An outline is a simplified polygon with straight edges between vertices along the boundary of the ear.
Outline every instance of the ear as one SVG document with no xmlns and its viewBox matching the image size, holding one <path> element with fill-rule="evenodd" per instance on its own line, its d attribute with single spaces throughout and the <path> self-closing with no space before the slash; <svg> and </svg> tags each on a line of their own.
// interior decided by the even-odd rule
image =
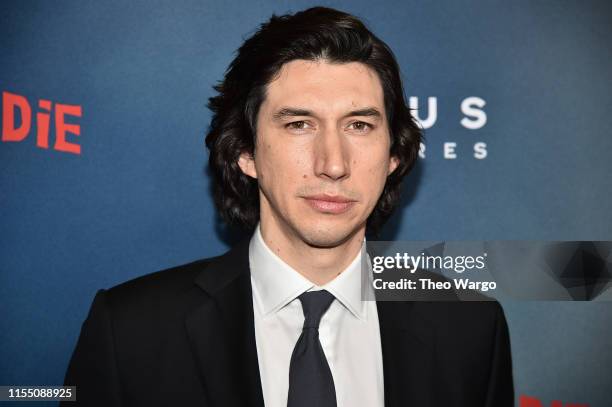
<svg viewBox="0 0 612 407">
<path fill-rule="evenodd" d="M 397 157 L 393 156 L 390 157 L 389 166 L 388 175 L 392 174 L 399 165 L 399 160 Z"/>
<path fill-rule="evenodd" d="M 247 152 L 240 153 L 238 164 L 244 174 L 253 178 L 257 179 L 257 173 L 254 159 L 253 155 Z"/>
</svg>

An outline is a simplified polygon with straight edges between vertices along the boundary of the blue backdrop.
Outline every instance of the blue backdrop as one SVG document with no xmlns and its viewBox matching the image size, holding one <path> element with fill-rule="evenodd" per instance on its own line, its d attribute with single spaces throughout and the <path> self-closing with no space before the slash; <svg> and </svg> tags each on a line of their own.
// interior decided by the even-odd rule
<svg viewBox="0 0 612 407">
<path fill-rule="evenodd" d="M 612 3 L 604 1 L 360 1 L 313 2 L 309 1 L 236 1 L 124 2 L 3 2 L 0 8 L 0 89 L 3 93 L 3 125 L 24 128 L 24 99 L 31 111 L 30 128 L 21 142 L 9 141 L 17 135 L 5 130 L 0 150 L 0 385 L 59 385 L 95 291 L 150 272 L 220 253 L 232 242 L 217 220 L 210 194 L 204 138 L 210 117 L 206 102 L 241 42 L 273 13 L 285 13 L 321 3 L 360 16 L 395 52 L 405 80 L 406 97 L 418 98 L 419 116 L 427 128 L 425 155 L 407 181 L 402 205 L 383 233 L 384 240 L 480 240 L 491 239 L 612 240 L 612 47 Z M 504 304 L 511 332 L 517 393 L 539 398 L 546 406 L 552 400 L 610 406 L 612 377 L 612 302 L 509 302 Z M 73 113 L 57 116 L 66 105 L 81 107 L 81 116 Z M 39 146 L 44 143 L 45 117 L 50 117 L 47 149 Z M 61 150 L 67 144 L 80 147 L 80 154 Z M 73 125 L 64 136 L 62 121 Z"/>
</svg>

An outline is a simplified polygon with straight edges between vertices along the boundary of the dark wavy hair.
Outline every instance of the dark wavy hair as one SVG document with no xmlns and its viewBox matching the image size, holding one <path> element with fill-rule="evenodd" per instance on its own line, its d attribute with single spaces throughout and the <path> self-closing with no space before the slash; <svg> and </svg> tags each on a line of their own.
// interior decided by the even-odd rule
<svg viewBox="0 0 612 407">
<path fill-rule="evenodd" d="M 208 106 L 213 114 L 205 145 L 210 149 L 209 166 L 212 176 L 215 203 L 223 219 L 231 225 L 239 225 L 252 231 L 259 220 L 259 197 L 257 180 L 244 174 L 237 163 L 242 152 L 254 154 L 257 114 L 266 94 L 266 87 L 276 76 L 284 64 L 293 60 L 324 60 L 334 63 L 360 62 L 374 70 L 378 75 L 383 88 L 385 109 L 391 137 L 390 154 L 398 158 L 400 166 L 388 177 L 382 193 L 373 211 L 367 219 L 366 230 L 369 235 L 375 235 L 391 214 L 399 202 L 401 181 L 415 164 L 422 136 L 421 131 L 406 104 L 398 65 L 390 48 L 366 28 L 360 20 L 349 14 L 325 7 L 314 7 L 291 15 L 273 16 L 243 43 L 225 73 L 224 80 L 214 87 L 218 94 L 210 98 Z"/>
</svg>

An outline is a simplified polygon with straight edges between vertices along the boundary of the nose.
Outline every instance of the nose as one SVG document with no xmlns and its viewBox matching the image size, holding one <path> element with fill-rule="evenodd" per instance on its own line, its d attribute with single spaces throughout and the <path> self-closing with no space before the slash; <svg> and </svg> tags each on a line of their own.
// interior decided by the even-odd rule
<svg viewBox="0 0 612 407">
<path fill-rule="evenodd" d="M 315 163 L 314 169 L 317 176 L 331 180 L 340 180 L 346 178 L 350 175 L 350 154 L 348 142 L 339 131 L 335 129 L 331 129 L 321 132 L 315 139 L 314 154 Z"/>
</svg>

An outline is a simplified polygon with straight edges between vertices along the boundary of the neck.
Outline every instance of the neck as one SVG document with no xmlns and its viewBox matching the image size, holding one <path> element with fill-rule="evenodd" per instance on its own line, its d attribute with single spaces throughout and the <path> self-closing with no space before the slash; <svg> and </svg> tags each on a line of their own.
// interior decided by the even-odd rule
<svg viewBox="0 0 612 407">
<path fill-rule="evenodd" d="M 260 224 L 261 234 L 264 241 L 269 248 L 286 263 L 314 284 L 321 286 L 336 278 L 342 271 L 346 269 L 355 258 L 361 249 L 365 233 L 365 225 L 338 243 L 328 247 L 321 247 L 309 244 L 296 233 L 292 233 L 289 226 L 282 226 L 273 220 L 266 220 L 262 219 Z"/>
</svg>

